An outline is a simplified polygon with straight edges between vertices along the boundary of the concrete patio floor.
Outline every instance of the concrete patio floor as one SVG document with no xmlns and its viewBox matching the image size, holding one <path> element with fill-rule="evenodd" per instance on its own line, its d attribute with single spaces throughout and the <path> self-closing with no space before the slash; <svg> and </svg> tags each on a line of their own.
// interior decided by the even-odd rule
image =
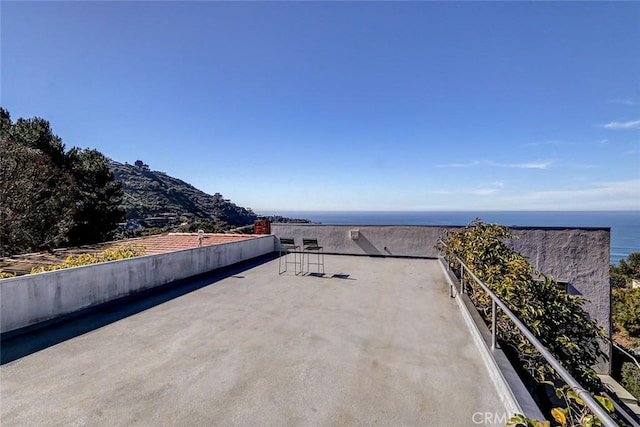
<svg viewBox="0 0 640 427">
<path fill-rule="evenodd" d="M 278 276 L 278 260 L 273 260 L 235 274 L 106 325 L 4 364 L 0 369 L 1 426 L 28 425 L 183 426 L 327 426 L 350 425 L 411 426 L 462 426 L 483 425 L 484 414 L 504 414 L 504 409 L 455 301 L 449 297 L 448 284 L 437 260 L 326 256 L 326 273 L 323 277 L 293 275 L 291 271 Z"/>
</svg>

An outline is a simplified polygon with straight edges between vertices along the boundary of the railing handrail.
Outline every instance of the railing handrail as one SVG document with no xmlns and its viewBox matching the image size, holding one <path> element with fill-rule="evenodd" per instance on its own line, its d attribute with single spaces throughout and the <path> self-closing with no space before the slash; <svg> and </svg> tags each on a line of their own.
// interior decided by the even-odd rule
<svg viewBox="0 0 640 427">
<path fill-rule="evenodd" d="M 522 322 L 517 317 L 505 304 L 502 300 L 489 289 L 469 268 L 458 256 L 454 254 L 455 258 L 481 288 L 491 297 L 493 302 L 502 309 L 502 310 L 541 354 L 566 383 L 576 392 L 578 396 L 600 420 L 606 427 L 617 427 L 618 425 L 609 415 L 604 409 L 590 394 L 560 363 Z M 496 337 L 496 327 L 494 326 L 492 332 L 492 339 L 495 344 Z M 439 243 L 445 246 L 448 246 L 442 239 L 438 239 Z M 495 309 L 492 314 L 495 320 Z"/>
<path fill-rule="evenodd" d="M 638 368 L 639 370 L 640 368 L 640 364 L 636 358 L 623 347 L 617 344 L 616 342 L 612 341 L 613 346 L 614 346 L 617 348 L 624 354 L 630 358 L 631 358 Z"/>
</svg>

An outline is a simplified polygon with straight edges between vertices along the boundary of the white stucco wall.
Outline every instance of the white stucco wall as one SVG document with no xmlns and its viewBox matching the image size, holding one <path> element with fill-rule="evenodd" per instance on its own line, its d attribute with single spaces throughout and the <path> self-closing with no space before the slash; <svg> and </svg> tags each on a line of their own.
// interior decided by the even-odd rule
<svg viewBox="0 0 640 427">
<path fill-rule="evenodd" d="M 512 241 L 512 247 L 527 258 L 537 270 L 560 281 L 568 283 L 567 293 L 581 296 L 589 300 L 584 307 L 607 331 L 610 336 L 611 296 L 609 281 L 610 247 L 610 229 L 584 228 L 530 228 L 520 227 L 513 229 L 513 234 L 520 238 Z"/>
<path fill-rule="evenodd" d="M 284 224 L 274 223 L 271 227 L 272 234 L 281 237 L 294 238 L 296 243 L 302 245 L 302 238 L 317 238 L 319 242 L 327 253 L 355 255 L 392 256 L 438 257 L 438 252 L 433 248 L 439 236 L 445 237 L 446 230 L 454 230 L 456 227 L 426 226 L 359 226 L 337 225 L 296 224 L 288 223 Z M 359 230 L 359 239 L 351 240 L 349 236 L 349 230 Z"/>
<path fill-rule="evenodd" d="M 177 251 L 163 254 L 152 255 L 30 275 L 0 280 L 0 333 L 10 331 L 37 323 L 174 281 L 193 276 L 273 252 L 275 239 L 271 234 L 250 239 Z"/>
</svg>

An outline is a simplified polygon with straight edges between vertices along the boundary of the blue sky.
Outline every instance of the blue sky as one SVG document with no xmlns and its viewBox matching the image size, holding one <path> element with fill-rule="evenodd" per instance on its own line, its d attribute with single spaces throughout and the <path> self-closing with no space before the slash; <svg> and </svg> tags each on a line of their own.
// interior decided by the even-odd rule
<svg viewBox="0 0 640 427">
<path fill-rule="evenodd" d="M 117 161 L 133 163 L 137 159 L 210 193 L 219 192 L 236 203 L 261 212 L 284 210 L 521 210 L 640 209 L 640 4 L 636 2 L 279 2 L 1 2 L 1 102 L 14 118 L 39 116 L 47 119 L 68 147 L 95 148 Z"/>
</svg>

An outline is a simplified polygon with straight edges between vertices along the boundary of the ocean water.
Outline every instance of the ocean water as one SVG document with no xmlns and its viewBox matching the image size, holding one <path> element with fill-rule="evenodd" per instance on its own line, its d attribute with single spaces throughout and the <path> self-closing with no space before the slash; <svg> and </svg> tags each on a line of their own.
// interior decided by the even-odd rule
<svg viewBox="0 0 640 427">
<path fill-rule="evenodd" d="M 279 215 L 292 218 L 302 218 L 325 224 L 348 225 L 465 225 L 477 217 L 486 222 L 511 226 L 574 227 L 609 227 L 611 231 L 611 241 L 610 262 L 615 264 L 633 252 L 640 252 L 640 211 L 465 211 L 414 211 L 408 212 L 392 211 L 280 211 L 278 212 L 263 212 L 264 215 Z"/>
</svg>

